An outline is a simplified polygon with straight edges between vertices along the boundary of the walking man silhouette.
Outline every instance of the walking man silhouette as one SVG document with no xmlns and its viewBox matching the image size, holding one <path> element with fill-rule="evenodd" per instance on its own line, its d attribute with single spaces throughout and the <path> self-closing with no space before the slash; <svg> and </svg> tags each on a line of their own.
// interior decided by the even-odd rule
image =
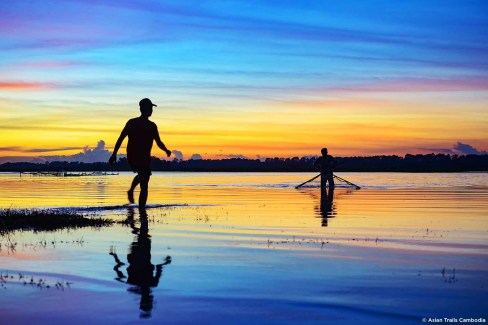
<svg viewBox="0 0 488 325">
<path fill-rule="evenodd" d="M 126 124 L 117 141 L 112 155 L 109 160 L 109 164 L 113 165 L 117 159 L 116 155 L 124 139 L 128 136 L 127 154 L 128 162 L 133 172 L 137 173 L 133 180 L 129 191 L 127 192 L 130 203 L 134 203 L 133 192 L 137 185 L 140 185 L 139 204 L 139 208 L 140 212 L 145 212 L 145 210 L 148 194 L 148 185 L 151 173 L 151 168 L 150 164 L 151 158 L 151 151 L 154 140 L 159 148 L 166 152 L 168 158 L 171 154 L 171 151 L 167 149 L 163 142 L 161 141 L 156 124 L 148 119 L 153 113 L 153 106 L 158 106 L 151 102 L 149 98 L 144 98 L 139 103 L 141 116 L 136 118 L 130 119 Z"/>
</svg>

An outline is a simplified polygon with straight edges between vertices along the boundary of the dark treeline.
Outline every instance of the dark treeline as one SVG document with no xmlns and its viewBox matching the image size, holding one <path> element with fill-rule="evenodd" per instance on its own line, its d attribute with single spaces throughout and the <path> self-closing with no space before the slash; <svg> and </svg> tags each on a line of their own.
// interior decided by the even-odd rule
<svg viewBox="0 0 488 325">
<path fill-rule="evenodd" d="M 403 157 L 394 155 L 390 156 L 346 157 L 336 157 L 338 164 L 335 171 L 342 172 L 350 171 L 365 172 L 433 172 L 488 171 L 488 155 L 460 155 L 436 154 L 416 155 L 408 154 Z M 317 157 L 269 158 L 263 161 L 258 160 L 238 158 L 215 160 L 176 160 L 168 161 L 153 157 L 152 162 L 153 171 L 248 171 L 265 172 L 278 171 L 282 172 L 315 171 L 313 164 Z M 122 158 L 113 166 L 103 162 L 95 163 L 69 162 L 31 163 L 24 162 L 12 163 L 5 163 L 0 166 L 0 171 L 58 171 L 62 170 L 69 171 L 130 171 L 126 158 Z"/>
</svg>

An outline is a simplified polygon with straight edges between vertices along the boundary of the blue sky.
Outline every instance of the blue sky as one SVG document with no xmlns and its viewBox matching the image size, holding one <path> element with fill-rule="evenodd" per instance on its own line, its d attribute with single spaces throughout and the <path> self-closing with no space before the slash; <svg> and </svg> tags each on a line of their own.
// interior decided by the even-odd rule
<svg viewBox="0 0 488 325">
<path fill-rule="evenodd" d="M 487 135 L 481 124 L 487 122 L 488 56 L 488 1 L 482 1 L 175 1 L 25 1 L 21 0 L 0 3 L 0 136 L 8 146 L 19 150 L 0 152 L 4 156 L 17 155 L 41 147 L 59 155 L 56 149 L 80 147 L 103 140 L 111 147 L 124 120 L 137 114 L 137 103 L 141 97 L 150 97 L 162 109 L 152 117 L 167 130 L 168 141 L 187 154 L 236 154 L 285 155 L 313 153 L 322 143 L 307 140 L 314 137 L 308 130 L 321 134 L 322 129 L 332 130 L 326 136 L 336 151 L 345 155 L 420 152 L 425 148 L 454 146 L 458 141 L 468 142 L 481 150 L 488 150 Z M 351 117 L 357 127 L 368 139 L 362 142 L 346 137 L 339 130 L 352 127 L 346 123 Z M 417 119 L 432 121 L 432 129 L 413 130 L 408 126 L 415 123 L 413 113 Z M 17 134 L 21 131 L 42 133 L 41 139 L 32 143 Z M 388 133 L 388 128 L 406 127 L 404 138 L 397 134 Z M 258 150 L 251 149 L 257 138 L 267 144 Z M 462 117 L 456 127 L 454 116 L 461 113 Z M 446 131 L 459 126 L 456 136 Z M 192 145 L 195 135 L 199 135 L 197 145 Z M 429 136 L 438 132 L 444 136 Z M 338 119 L 334 124 L 328 117 Z"/>
</svg>

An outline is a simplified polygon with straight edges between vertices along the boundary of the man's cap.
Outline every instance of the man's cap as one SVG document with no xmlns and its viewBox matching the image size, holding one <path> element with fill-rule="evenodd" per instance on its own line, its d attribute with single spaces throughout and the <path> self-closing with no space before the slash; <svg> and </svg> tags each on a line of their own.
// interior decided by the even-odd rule
<svg viewBox="0 0 488 325">
<path fill-rule="evenodd" d="M 139 105 L 140 107 L 155 106 L 157 107 L 157 105 L 152 103 L 152 101 L 151 100 L 147 98 L 142 98 L 144 99 L 140 100 Z"/>
</svg>

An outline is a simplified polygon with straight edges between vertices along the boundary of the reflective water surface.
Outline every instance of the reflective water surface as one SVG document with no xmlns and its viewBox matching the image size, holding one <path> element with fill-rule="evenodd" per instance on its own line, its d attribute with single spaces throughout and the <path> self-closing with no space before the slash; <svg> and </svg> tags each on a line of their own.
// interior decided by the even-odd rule
<svg viewBox="0 0 488 325">
<path fill-rule="evenodd" d="M 306 323 L 420 323 L 423 317 L 488 317 L 488 173 L 436 174 L 378 173 L 341 173 L 342 177 L 363 187 L 359 190 L 343 186 L 321 193 L 316 182 L 297 190 L 293 187 L 315 175 L 307 173 L 155 173 L 150 182 L 148 217 L 140 216 L 136 206 L 127 205 L 126 191 L 134 174 L 123 173 L 116 176 L 59 177 L 0 174 L 0 207 L 73 209 L 83 213 L 102 215 L 125 223 L 99 229 L 82 229 L 53 232 L 16 232 L 0 238 L 0 316 L 13 322 L 28 323 L 35 319 L 40 322 L 63 323 L 74 318 L 91 323 L 131 323 L 135 322 L 261 324 Z"/>
</svg>

